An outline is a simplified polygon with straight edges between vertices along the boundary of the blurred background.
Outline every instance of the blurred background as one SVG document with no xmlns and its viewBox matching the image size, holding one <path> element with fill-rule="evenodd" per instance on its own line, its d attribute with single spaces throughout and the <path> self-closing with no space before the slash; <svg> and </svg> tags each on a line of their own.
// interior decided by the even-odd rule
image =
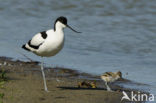
<svg viewBox="0 0 156 103">
<path fill-rule="evenodd" d="M 147 89 L 151 92 L 156 94 L 156 4 L 156 0 L 93 0 L 64 0 L 60 1 L 56 0 L 0 0 L 0 56 L 5 56 L 27 61 L 27 59 L 22 55 L 18 52 L 21 52 L 29 57 L 34 60 L 40 60 L 40 57 L 21 49 L 22 45 L 32 38 L 32 36 L 41 31 L 52 29 L 54 24 L 55 19 L 60 16 L 64 16 L 68 18 L 68 24 L 78 31 L 83 32 L 80 34 L 75 33 L 69 29 L 65 29 L 65 45 L 61 52 L 55 56 L 50 58 L 45 58 L 45 62 L 46 66 L 57 66 L 66 67 L 85 72 L 99 75 L 104 72 L 109 71 L 116 71 L 120 70 L 124 75 L 124 77 L 134 81 L 142 83 L 149 84 Z"/>
</svg>

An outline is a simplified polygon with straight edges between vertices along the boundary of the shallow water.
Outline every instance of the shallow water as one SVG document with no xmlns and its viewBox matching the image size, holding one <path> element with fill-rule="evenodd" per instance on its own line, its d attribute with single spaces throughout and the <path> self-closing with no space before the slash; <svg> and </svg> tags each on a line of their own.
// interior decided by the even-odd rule
<svg viewBox="0 0 156 103">
<path fill-rule="evenodd" d="M 66 0 L 59 2 L 56 0 L 45 0 L 47 1 L 39 0 L 0 0 L 0 55 L 3 56 L 15 57 L 13 58 L 28 60 L 19 53 L 22 53 L 28 56 L 34 60 L 40 60 L 40 58 L 35 55 L 25 51 L 20 48 L 23 44 L 27 42 L 37 32 L 53 28 L 53 23 L 58 16 L 66 16 L 68 19 L 68 23 L 73 26 L 76 30 L 84 32 L 80 34 L 76 34 L 68 29 L 65 29 L 65 34 L 66 38 L 65 45 L 63 49 L 59 54 L 54 57 L 45 60 L 47 65 L 70 67 L 79 70 L 83 72 L 87 72 L 95 74 L 100 74 L 107 71 L 122 71 L 125 77 L 131 80 L 142 83 L 149 84 L 149 89 L 151 92 L 156 94 L 156 74 L 155 76 L 156 70 L 156 19 L 156 0 L 98 0 L 94 1 L 88 0 Z"/>
</svg>

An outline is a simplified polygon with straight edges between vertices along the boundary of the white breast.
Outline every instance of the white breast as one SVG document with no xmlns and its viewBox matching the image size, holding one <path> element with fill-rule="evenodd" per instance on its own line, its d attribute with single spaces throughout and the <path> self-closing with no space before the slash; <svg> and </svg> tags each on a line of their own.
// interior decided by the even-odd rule
<svg viewBox="0 0 156 103">
<path fill-rule="evenodd" d="M 64 35 L 63 30 L 62 30 L 55 32 L 52 30 L 48 30 L 47 33 L 47 37 L 45 41 L 44 42 L 35 53 L 36 54 L 40 56 L 46 56 L 47 57 L 56 55 L 63 47 L 64 43 Z"/>
</svg>

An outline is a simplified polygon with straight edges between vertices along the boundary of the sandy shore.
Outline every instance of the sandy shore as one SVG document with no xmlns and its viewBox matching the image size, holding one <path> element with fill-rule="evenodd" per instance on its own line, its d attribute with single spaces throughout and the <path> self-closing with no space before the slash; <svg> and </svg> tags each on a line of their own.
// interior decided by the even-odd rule
<svg viewBox="0 0 156 103">
<path fill-rule="evenodd" d="M 131 90 L 127 88 L 123 88 L 116 85 L 112 85 L 115 91 L 114 92 L 110 92 L 106 91 L 104 84 L 99 78 L 99 76 L 96 76 L 85 73 L 80 73 L 76 71 L 70 69 L 62 68 L 56 67 L 58 68 L 46 68 L 46 72 L 45 70 L 46 75 L 48 88 L 50 92 L 45 92 L 43 88 L 43 83 L 42 76 L 40 71 L 40 67 L 38 63 L 39 62 L 25 62 L 17 60 L 18 61 L 13 61 L 12 59 L 4 57 L 0 57 L 0 70 L 5 70 L 7 79 L 6 80 L 2 87 L 0 87 L 0 94 L 4 94 L 3 99 L 1 96 L 0 101 L 0 103 L 129 103 L 125 101 L 121 102 L 122 94 L 122 90 L 126 91 L 130 91 Z M 87 81 L 96 81 L 97 88 L 91 89 L 93 88 L 78 88 L 77 83 L 84 80 Z"/>
</svg>

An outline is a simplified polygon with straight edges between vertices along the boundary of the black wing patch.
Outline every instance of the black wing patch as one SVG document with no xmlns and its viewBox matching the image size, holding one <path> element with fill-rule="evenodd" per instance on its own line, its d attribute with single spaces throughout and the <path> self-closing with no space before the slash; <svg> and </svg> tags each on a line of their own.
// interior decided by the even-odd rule
<svg viewBox="0 0 156 103">
<path fill-rule="evenodd" d="M 45 39 L 47 38 L 47 34 L 46 31 L 42 31 L 44 32 L 40 32 L 42 37 Z"/>
<path fill-rule="evenodd" d="M 28 51 L 30 51 L 28 48 L 27 49 L 25 45 L 23 45 L 22 48 Z"/>
<path fill-rule="evenodd" d="M 41 45 L 44 43 L 41 43 L 37 46 L 35 46 L 31 44 L 31 40 L 29 40 L 28 44 L 31 48 L 38 49 L 40 46 Z"/>
</svg>

